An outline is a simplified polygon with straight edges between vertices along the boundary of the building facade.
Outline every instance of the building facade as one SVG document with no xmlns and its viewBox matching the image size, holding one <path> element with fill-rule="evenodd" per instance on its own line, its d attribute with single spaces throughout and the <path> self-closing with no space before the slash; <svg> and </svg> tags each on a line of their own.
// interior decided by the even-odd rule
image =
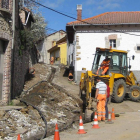
<svg viewBox="0 0 140 140">
<path fill-rule="evenodd" d="M 77 21 L 72 22 L 68 23 L 66 27 L 68 36 L 68 61 L 72 62 L 71 61 L 71 57 L 73 56 L 73 61 L 72 65 L 74 66 L 75 76 L 75 81 L 79 82 L 81 73 L 83 66 L 87 70 L 91 70 L 95 52 L 97 46 L 98 47 L 105 48 L 109 48 L 111 47 L 113 49 L 124 50 L 128 52 L 128 57 L 132 58 L 130 57 L 135 54 L 135 60 L 130 60 L 131 69 L 135 74 L 139 81 L 140 79 L 140 67 L 138 63 L 140 59 L 140 19 L 140 12 L 108 12 L 86 19 L 82 20 L 83 22 L 77 20 Z"/>
<path fill-rule="evenodd" d="M 0 0 L 0 99 L 1 103 L 7 103 L 7 102 L 9 98 L 11 81 L 11 61 L 12 43 L 12 15 L 13 1 L 11 0 Z"/>
<path fill-rule="evenodd" d="M 62 30 L 59 31 L 58 31 L 52 34 L 48 35 L 45 39 L 45 47 L 47 59 L 45 62 L 46 64 L 50 64 L 50 60 L 51 56 L 50 57 L 50 52 L 47 51 L 56 45 L 53 44 L 62 38 L 66 35 L 66 32 Z"/>
<path fill-rule="evenodd" d="M 29 16 L 29 18 L 28 22 L 25 26 L 19 16 L 19 1 L 17 0 L 0 0 L 0 105 L 7 104 L 12 99 L 21 94 L 22 91 L 24 86 L 26 74 L 29 68 L 29 56 L 30 54 L 28 50 L 23 50 L 22 48 L 22 55 L 20 55 L 21 47 L 20 49 L 21 44 L 20 35 L 20 31 L 26 29 L 24 28 L 27 24 L 29 28 L 32 19 L 33 18 Z M 15 11 L 15 14 L 13 14 L 13 11 Z M 26 9 L 26 13 L 27 15 L 27 11 Z"/>
<path fill-rule="evenodd" d="M 54 57 L 54 64 L 60 64 L 67 65 L 67 44 L 66 40 L 67 42 L 67 37 L 65 36 L 59 40 L 58 41 L 53 43 L 53 47 L 47 51 L 50 53 L 50 57 Z"/>
</svg>

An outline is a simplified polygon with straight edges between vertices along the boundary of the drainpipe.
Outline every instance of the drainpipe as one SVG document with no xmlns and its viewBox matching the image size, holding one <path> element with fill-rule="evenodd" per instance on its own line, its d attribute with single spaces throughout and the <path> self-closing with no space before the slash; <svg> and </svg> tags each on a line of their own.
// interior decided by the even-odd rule
<svg viewBox="0 0 140 140">
<path fill-rule="evenodd" d="M 74 34 L 74 49 L 75 47 L 74 52 L 75 58 L 74 56 L 75 62 L 75 69 L 74 67 L 75 71 L 75 81 L 77 84 L 77 69 L 76 56 L 76 34 Z M 75 30 L 74 26 L 73 24 L 73 28 L 76 33 L 76 28 Z"/>
<path fill-rule="evenodd" d="M 28 15 L 26 21 L 23 25 L 26 26 L 27 25 L 30 14 L 31 13 L 27 11 L 28 13 Z"/>
<path fill-rule="evenodd" d="M 14 44 L 15 32 L 15 0 L 13 0 L 13 8 L 12 21 L 13 22 L 12 27 L 13 34 L 12 43 L 12 50 L 14 48 Z"/>
<path fill-rule="evenodd" d="M 15 36 L 15 1 L 17 0 L 13 0 L 13 4 L 12 15 L 12 30 L 13 34 L 12 37 L 12 41 L 11 54 L 11 71 L 10 84 L 10 91 L 8 99 L 9 97 L 9 101 L 8 101 L 10 104 L 12 91 L 12 86 L 13 80 L 12 82 L 13 78 L 13 73 L 14 69 L 13 71 L 14 67 L 13 69 L 14 59 L 14 46 L 15 40 L 14 42 Z"/>
</svg>

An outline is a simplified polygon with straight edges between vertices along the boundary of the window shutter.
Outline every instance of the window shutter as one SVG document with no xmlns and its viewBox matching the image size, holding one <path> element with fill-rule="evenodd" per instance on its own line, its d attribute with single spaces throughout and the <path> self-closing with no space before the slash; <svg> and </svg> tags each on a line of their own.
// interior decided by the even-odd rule
<svg viewBox="0 0 140 140">
<path fill-rule="evenodd" d="M 105 40 L 105 48 L 110 48 L 110 44 L 109 40 Z"/>
<path fill-rule="evenodd" d="M 137 51 L 137 46 L 134 46 L 134 50 Z"/>
<path fill-rule="evenodd" d="M 116 39 L 116 48 L 120 46 L 120 39 Z"/>
</svg>

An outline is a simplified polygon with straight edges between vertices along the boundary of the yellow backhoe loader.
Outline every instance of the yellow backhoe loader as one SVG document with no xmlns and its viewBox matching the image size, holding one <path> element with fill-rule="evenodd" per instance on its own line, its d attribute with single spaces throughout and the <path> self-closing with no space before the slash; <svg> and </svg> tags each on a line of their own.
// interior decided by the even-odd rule
<svg viewBox="0 0 140 140">
<path fill-rule="evenodd" d="M 131 58 L 133 61 L 135 57 L 134 55 L 128 58 L 127 55 L 127 51 L 117 50 L 113 49 L 101 48 L 96 48 L 96 51 L 91 71 L 86 71 L 85 67 L 84 69 L 83 67 L 80 80 L 80 95 L 83 100 L 83 107 L 85 114 L 85 120 L 89 120 L 91 119 L 91 115 L 93 112 L 95 108 L 95 100 L 94 102 L 96 87 L 96 79 L 95 81 L 96 76 L 99 76 L 100 76 L 105 83 L 109 85 L 110 89 L 111 100 L 114 102 L 118 103 L 122 102 L 124 98 L 126 93 L 128 93 L 129 96 L 132 101 L 138 101 L 140 98 L 140 87 L 134 74 L 130 69 L 131 69 L 130 62 Z M 104 75 L 101 75 L 102 70 L 100 68 L 98 75 L 97 75 L 97 71 L 101 66 L 102 61 L 104 60 L 106 56 L 110 59 L 109 69 L 107 71 Z"/>
</svg>

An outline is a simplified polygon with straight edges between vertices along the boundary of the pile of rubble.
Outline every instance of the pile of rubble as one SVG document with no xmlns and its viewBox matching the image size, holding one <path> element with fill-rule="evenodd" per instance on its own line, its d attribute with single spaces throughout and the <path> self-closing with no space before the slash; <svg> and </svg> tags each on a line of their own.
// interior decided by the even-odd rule
<svg viewBox="0 0 140 140">
<path fill-rule="evenodd" d="M 22 138 L 26 139 L 30 139 L 30 138 L 35 136 L 37 133 L 42 135 L 42 131 L 44 131 L 44 123 L 41 118 L 37 111 L 30 106 L 26 107 L 28 108 L 24 108 L 20 110 L 13 110 L 6 112 L 5 113 L 3 117 L 4 118 L 0 120 L 0 138 L 6 140 L 16 140 L 17 138 L 17 134 L 22 134 L 21 137 Z M 33 116 L 34 115 L 36 116 Z"/>
<path fill-rule="evenodd" d="M 12 110 L 3 112 L 0 116 L 0 133 L 1 139 L 8 140 L 14 140 L 17 138 L 17 134 L 21 133 L 21 138 L 24 140 L 35 140 L 40 139 L 46 136 L 50 136 L 50 135 L 54 134 L 55 124 L 57 122 L 59 126 L 59 131 L 65 130 L 66 129 L 72 126 L 75 126 L 75 123 L 78 123 L 79 119 L 79 116 L 81 112 L 81 103 L 82 103 L 78 98 L 74 98 L 61 89 L 61 87 L 57 88 L 56 86 L 52 85 L 50 80 L 51 78 L 56 76 L 56 78 L 60 71 L 59 67 L 56 68 L 56 73 L 52 73 L 52 69 L 51 66 L 49 66 L 42 64 L 37 64 L 33 67 L 35 67 L 36 73 L 34 78 L 33 78 L 24 85 L 26 85 L 20 99 L 22 102 L 19 104 L 25 106 L 21 109 L 17 110 Z M 27 106 L 24 104 L 23 103 L 27 103 Z M 35 85 L 36 83 L 36 86 L 32 86 Z"/>
</svg>

